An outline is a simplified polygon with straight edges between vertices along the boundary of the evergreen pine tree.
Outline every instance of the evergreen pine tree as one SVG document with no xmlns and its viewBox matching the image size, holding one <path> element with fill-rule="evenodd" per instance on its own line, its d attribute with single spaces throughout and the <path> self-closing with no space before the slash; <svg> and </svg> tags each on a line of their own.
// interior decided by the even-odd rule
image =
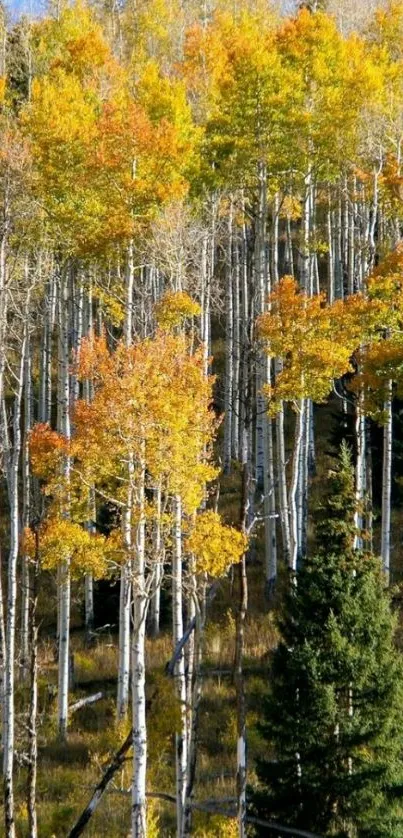
<svg viewBox="0 0 403 838">
<path fill-rule="evenodd" d="M 268 743 L 268 756 L 257 765 L 259 786 L 252 795 L 254 811 L 261 817 L 341 838 L 398 838 L 403 835 L 403 807 L 399 803 L 403 774 L 403 740 L 401 718 L 403 691 L 403 669 L 400 655 L 394 646 L 395 622 L 378 558 L 354 551 L 354 478 L 348 450 L 344 445 L 337 470 L 329 475 L 329 494 L 326 504 L 320 509 L 316 531 L 318 549 L 315 555 L 306 559 L 295 582 L 287 592 L 280 621 L 281 640 L 273 656 L 270 679 L 270 693 L 266 701 L 262 731 Z"/>
</svg>

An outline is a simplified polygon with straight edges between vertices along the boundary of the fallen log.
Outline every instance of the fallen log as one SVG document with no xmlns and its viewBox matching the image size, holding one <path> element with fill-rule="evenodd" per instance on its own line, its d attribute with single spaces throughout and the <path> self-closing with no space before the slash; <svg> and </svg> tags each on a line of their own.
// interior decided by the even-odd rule
<svg viewBox="0 0 403 838">
<path fill-rule="evenodd" d="M 84 697 L 78 700 L 69 707 L 69 714 L 73 713 L 85 706 L 96 702 L 103 698 L 104 694 L 101 692 L 99 692 L 94 694 L 87 697 Z"/>
</svg>

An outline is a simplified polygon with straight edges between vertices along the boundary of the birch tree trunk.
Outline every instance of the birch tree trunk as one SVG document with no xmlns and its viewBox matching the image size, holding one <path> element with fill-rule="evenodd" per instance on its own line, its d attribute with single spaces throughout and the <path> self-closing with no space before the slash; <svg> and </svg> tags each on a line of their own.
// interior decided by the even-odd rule
<svg viewBox="0 0 403 838">
<path fill-rule="evenodd" d="M 59 655 L 58 678 L 58 725 L 59 737 L 63 740 L 67 737 L 68 714 L 69 679 L 70 629 L 70 601 L 71 597 L 70 582 L 70 564 L 67 559 L 60 567 L 59 610 Z M 58 399 L 58 430 L 68 441 L 70 438 L 70 417 L 69 413 L 70 401 L 69 351 L 68 276 L 68 269 L 61 273 L 58 314 L 59 326 L 58 356 L 59 374 Z M 70 460 L 66 456 L 64 466 L 65 477 L 68 483 L 70 472 Z"/>
<path fill-rule="evenodd" d="M 388 584 L 390 580 L 390 537 L 391 515 L 391 492 L 392 468 L 392 381 L 389 381 L 387 387 L 387 395 L 384 405 L 385 420 L 383 430 L 383 463 L 382 486 L 382 510 L 381 533 L 381 556 L 383 568 Z"/>
<path fill-rule="evenodd" d="M 177 810 L 177 832 L 178 838 L 182 836 L 186 789 L 187 763 L 187 744 L 188 740 L 187 727 L 187 702 L 184 649 L 182 650 L 176 663 L 174 672 L 176 690 L 180 706 L 180 729 L 176 734 L 176 788 Z M 173 561 L 172 573 L 173 577 L 172 603 L 173 621 L 173 645 L 175 649 L 183 634 L 183 606 L 182 573 L 182 505 L 180 496 L 176 496 L 174 503 L 174 513 L 175 517 L 174 530 Z"/>
<path fill-rule="evenodd" d="M 22 521 L 24 529 L 30 525 L 30 481 L 29 436 L 32 419 L 32 395 L 31 372 L 31 351 L 30 338 L 27 333 L 25 347 L 24 370 L 24 434 L 22 456 L 22 470 L 23 510 Z M 28 678 L 29 670 L 29 602 L 30 594 L 29 561 L 27 556 L 23 554 L 21 573 L 21 676 L 24 681 Z"/>
<path fill-rule="evenodd" d="M 232 419 L 233 411 L 233 370 L 234 340 L 233 329 L 234 325 L 233 314 L 233 292 L 232 269 L 233 231 L 233 204 L 231 199 L 228 222 L 228 246 L 226 270 L 226 326 L 225 357 L 224 408 L 225 412 L 224 421 L 224 449 L 223 464 L 224 474 L 229 474 L 231 467 L 232 441 L 232 435 L 233 423 Z"/>
<path fill-rule="evenodd" d="M 238 566 L 239 580 L 239 604 L 237 616 L 236 629 L 235 664 L 234 668 L 236 691 L 237 713 L 237 773 L 236 778 L 238 838 L 246 838 L 246 796 L 247 774 L 246 737 L 246 714 L 245 691 L 243 667 L 244 645 L 244 630 L 248 604 L 248 590 L 246 568 L 246 555 L 244 554 Z M 249 486 L 249 462 L 244 463 L 242 477 L 241 516 L 241 527 L 244 533 L 247 529 L 249 498 L 250 491 Z"/>
<path fill-rule="evenodd" d="M 157 637 L 160 629 L 161 584 L 162 586 L 163 568 L 162 543 L 161 524 L 162 500 L 161 485 L 159 485 L 155 491 L 156 517 L 154 532 L 154 551 L 155 577 L 154 590 L 150 605 L 150 632 L 153 637 Z"/>
<path fill-rule="evenodd" d="M 144 458 L 140 464 L 140 471 L 138 489 L 139 520 L 137 529 L 135 565 L 133 576 L 133 625 L 132 652 L 132 703 L 133 725 L 133 750 L 132 811 L 132 838 L 146 838 L 147 832 L 146 809 L 147 732 L 146 721 L 145 668 L 145 640 L 146 634 L 147 600 L 145 573 L 145 463 Z"/>
<path fill-rule="evenodd" d="M 36 799 L 37 767 L 37 727 L 38 693 L 38 629 L 36 616 L 37 612 L 39 564 L 39 534 L 38 527 L 36 527 L 35 536 L 36 545 L 35 552 L 35 562 L 33 574 L 32 587 L 30 594 L 29 625 L 30 669 L 30 700 L 28 726 L 29 734 L 28 774 L 27 801 L 29 832 L 30 838 L 38 838 Z"/>
<path fill-rule="evenodd" d="M 8 568 L 7 613 L 6 644 L 6 660 L 4 682 L 4 718 L 5 724 L 3 736 L 4 809 L 5 813 L 5 832 L 6 838 L 15 838 L 13 768 L 14 762 L 15 713 L 14 700 L 14 673 L 17 587 L 17 562 L 19 546 L 19 467 L 21 455 L 21 408 L 24 376 L 25 334 L 21 350 L 20 368 L 17 379 L 17 388 L 14 400 L 13 415 L 13 445 L 10 461 L 8 490 L 10 511 L 10 544 Z"/>
<path fill-rule="evenodd" d="M 130 650 L 131 605 L 132 593 L 132 573 L 131 560 L 122 562 L 120 582 L 119 617 L 119 653 L 117 703 L 117 720 L 126 718 L 128 708 L 129 698 Z M 129 245 L 126 276 L 126 293 L 125 312 L 124 335 L 125 344 L 128 348 L 132 344 L 133 328 L 133 300 L 134 278 L 134 265 L 133 242 Z M 131 556 L 132 548 L 132 537 L 131 533 L 132 521 L 133 489 L 133 476 L 134 462 L 129 457 L 128 492 L 128 501 L 122 517 L 123 538 L 126 554 Z"/>
<path fill-rule="evenodd" d="M 299 495 L 300 487 L 300 482 L 299 478 L 301 458 L 301 450 L 303 443 L 306 407 L 306 399 L 300 399 L 299 402 L 298 412 L 296 417 L 294 446 L 291 482 L 289 496 L 290 520 L 291 549 L 290 560 L 290 568 L 293 573 L 296 573 L 300 546 L 299 541 L 299 516 L 298 512 L 300 505 Z"/>
</svg>

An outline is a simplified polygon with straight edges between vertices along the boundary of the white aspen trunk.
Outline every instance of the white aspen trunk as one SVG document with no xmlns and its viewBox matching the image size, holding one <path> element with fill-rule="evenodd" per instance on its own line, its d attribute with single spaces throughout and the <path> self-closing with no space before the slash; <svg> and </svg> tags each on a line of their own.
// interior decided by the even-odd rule
<svg viewBox="0 0 403 838">
<path fill-rule="evenodd" d="M 272 251 L 271 274 L 271 279 L 274 287 L 279 282 L 279 216 L 280 206 L 279 195 L 277 192 L 274 197 L 272 216 Z"/>
<path fill-rule="evenodd" d="M 201 288 L 200 293 L 201 315 L 201 340 L 203 344 L 203 351 L 204 369 L 207 375 L 209 352 L 209 303 L 208 248 L 209 238 L 208 231 L 204 231 L 202 243 L 201 264 Z"/>
<path fill-rule="evenodd" d="M 237 716 L 237 771 L 236 778 L 237 804 L 237 821 L 239 838 L 246 838 L 246 799 L 247 777 L 246 728 L 246 710 L 244 676 L 243 669 L 244 645 L 244 630 L 248 604 L 248 589 L 246 567 L 246 555 L 244 554 L 238 566 L 239 580 L 239 604 L 237 616 L 234 671 L 236 690 Z M 248 510 L 250 494 L 249 479 L 250 470 L 249 455 L 243 467 L 242 482 L 241 515 L 241 530 L 246 533 L 248 517 Z M 247 405 L 247 421 L 248 419 L 251 405 Z"/>
<path fill-rule="evenodd" d="M 131 346 L 133 335 L 133 302 L 134 280 L 134 247 L 132 239 L 129 244 L 127 258 L 126 283 L 126 297 L 125 312 L 124 335 L 126 346 Z"/>
<path fill-rule="evenodd" d="M 32 590 L 30 594 L 29 642 L 30 648 L 30 695 L 29 718 L 29 755 L 27 793 L 27 801 L 29 832 L 29 838 L 38 838 L 36 796 L 37 774 L 37 757 L 38 753 L 37 742 L 38 685 L 38 629 L 36 617 L 38 593 L 39 555 L 39 534 L 36 526 L 35 535 L 35 562 L 33 576 Z"/>
<path fill-rule="evenodd" d="M 391 517 L 391 493 L 392 471 L 392 381 L 388 381 L 387 396 L 384 403 L 385 420 L 383 430 L 383 462 L 382 485 L 382 511 L 381 534 L 381 556 L 383 569 L 388 583 L 390 579 L 390 539 Z"/>
<path fill-rule="evenodd" d="M 239 443 L 240 397 L 240 354 L 241 350 L 240 313 L 240 270 L 239 243 L 236 238 L 233 249 L 234 259 L 233 282 L 233 399 L 232 422 L 232 455 L 235 460 L 239 460 Z"/>
<path fill-rule="evenodd" d="M 31 485 L 29 450 L 29 436 L 32 420 L 32 393 L 31 370 L 31 347 L 29 335 L 27 334 L 25 345 L 24 374 L 24 435 L 22 457 L 22 467 L 23 477 L 22 484 L 23 496 L 22 500 L 23 510 L 23 528 L 29 527 L 30 521 L 30 491 Z M 29 561 L 27 556 L 23 554 L 21 572 L 21 676 L 24 681 L 28 678 L 30 669 L 29 660 L 29 600 L 30 594 Z"/>
<path fill-rule="evenodd" d="M 2 741 L 2 748 L 4 745 L 4 736 L 6 720 L 5 719 L 5 692 L 4 694 L 5 678 L 6 652 L 6 637 L 4 613 L 4 602 L 2 577 L 3 567 L 2 554 L 0 545 L 0 714 Z"/>
<path fill-rule="evenodd" d="M 297 562 L 300 561 L 304 553 L 306 529 L 307 497 L 308 473 L 308 464 L 307 460 L 308 446 L 308 426 L 309 400 L 305 400 L 305 408 L 303 413 L 302 426 L 302 438 L 300 446 L 300 459 L 298 473 L 297 508 L 298 530 L 298 551 Z"/>
<path fill-rule="evenodd" d="M 189 700 L 191 708 L 190 713 L 189 736 L 188 759 L 188 764 L 185 799 L 185 806 L 183 822 L 182 838 L 190 838 L 192 831 L 192 798 L 196 774 L 197 747 L 198 737 L 198 725 L 200 704 L 202 696 L 202 680 L 201 667 L 203 652 L 203 643 L 204 617 L 203 612 L 196 614 L 196 627 L 193 634 L 194 638 L 194 680 L 192 694 Z M 206 599 L 204 590 L 201 596 L 203 602 Z"/>
<path fill-rule="evenodd" d="M 327 219 L 328 256 L 328 302 L 331 306 L 335 298 L 335 262 L 334 243 L 333 216 L 331 208 L 331 194 L 329 189 Z"/>
<path fill-rule="evenodd" d="M 284 404 L 283 402 L 276 416 L 276 440 L 277 462 L 278 498 L 278 505 L 280 518 L 282 537 L 282 542 L 284 558 L 287 566 L 291 566 L 291 557 L 292 551 L 290 525 L 290 514 L 287 484 L 284 424 Z"/>
<path fill-rule="evenodd" d="M 21 409 L 24 375 L 25 335 L 21 350 L 20 368 L 17 380 L 17 389 L 14 400 L 13 419 L 13 447 L 10 460 L 8 492 L 10 509 L 10 545 L 8 565 L 7 614 L 6 641 L 6 660 L 4 678 L 4 710 L 3 753 L 5 828 L 6 838 L 15 838 L 13 768 L 14 762 L 15 713 L 14 700 L 14 674 L 17 588 L 17 563 L 19 544 L 19 468 L 21 453 Z"/>
<path fill-rule="evenodd" d="M 260 314 L 264 312 L 266 297 L 269 291 L 268 268 L 266 253 L 266 226 L 267 204 L 267 176 L 265 163 L 260 162 L 258 166 L 258 199 L 255 226 L 254 273 L 254 301 L 256 308 L 256 313 Z M 266 380 L 267 364 L 263 352 L 259 352 L 255 378 L 256 396 L 255 451 L 255 474 L 257 486 L 263 488 L 264 484 L 264 472 L 267 467 L 264 457 L 265 449 L 264 435 L 265 431 L 265 403 L 262 393 L 262 387 Z"/>
<path fill-rule="evenodd" d="M 245 223 L 242 224 L 242 239 L 241 243 L 242 251 L 242 284 L 241 293 L 242 297 L 241 318 L 241 330 L 240 353 L 241 360 L 240 379 L 240 417 L 239 430 L 240 434 L 239 445 L 240 455 L 242 465 L 246 462 L 248 455 L 248 437 L 249 431 L 245 433 L 246 423 L 246 408 L 248 396 L 248 392 L 250 388 L 249 375 L 248 349 L 249 333 L 248 326 L 250 314 L 251 301 L 249 297 L 248 268 L 248 251 L 247 232 Z"/>
<path fill-rule="evenodd" d="M 286 273 L 294 277 L 294 269 L 293 240 L 292 239 L 292 228 L 291 219 L 289 215 L 287 215 L 286 226 L 286 246 L 285 261 Z"/>
<path fill-rule="evenodd" d="M 92 634 L 94 627 L 94 582 L 92 573 L 86 573 L 84 583 L 85 630 L 86 642 L 89 643 L 92 638 Z M 87 303 L 84 316 L 84 304 L 81 318 L 80 343 L 82 336 L 91 334 L 93 329 L 92 306 L 92 288 L 90 282 L 87 297 Z M 96 510 L 95 490 L 90 491 L 88 530 L 95 532 Z M 87 378 L 83 384 L 83 396 L 88 403 L 93 399 L 93 382 Z"/>
<path fill-rule="evenodd" d="M 176 783 L 177 817 L 177 836 L 181 838 L 182 833 L 186 790 L 187 762 L 187 701 L 184 651 L 182 651 L 175 665 L 175 685 L 180 707 L 180 729 L 176 735 Z M 173 562 L 172 573 L 173 577 L 172 584 L 173 645 L 175 649 L 183 634 L 183 601 L 182 578 L 182 505 L 180 496 L 176 496 L 174 504 L 175 522 L 174 527 Z"/>
<path fill-rule="evenodd" d="M 224 474 L 229 474 L 231 469 L 232 435 L 233 393 L 233 353 L 234 349 L 233 326 L 233 293 L 232 270 L 233 230 L 233 204 L 231 199 L 228 222 L 228 248 L 226 270 L 226 330 L 225 351 L 224 408 L 225 412 L 224 421 L 224 441 L 223 464 Z"/>
<path fill-rule="evenodd" d="M 276 519 L 275 475 L 274 458 L 273 431 L 273 422 L 265 411 L 263 419 L 264 472 L 263 474 L 264 510 L 265 550 L 266 595 L 270 597 L 274 590 L 277 578 L 277 552 Z M 266 381 L 270 381 L 270 373 L 271 361 L 266 358 Z"/>
<path fill-rule="evenodd" d="M 132 574 L 131 559 L 122 563 L 120 582 L 119 617 L 119 654 L 117 700 L 117 719 L 123 719 L 127 715 L 129 699 L 130 649 L 131 607 L 132 589 L 131 578 Z M 131 346 L 133 335 L 133 301 L 134 279 L 134 259 L 133 242 L 131 241 L 128 248 L 126 278 L 126 292 L 124 334 L 125 343 L 127 347 Z M 126 554 L 131 556 L 132 550 L 132 536 L 133 476 L 134 464 L 132 456 L 129 460 L 128 489 L 128 497 L 127 504 L 122 516 L 122 531 Z"/>
<path fill-rule="evenodd" d="M 157 637 L 160 631 L 161 586 L 163 575 L 163 558 L 162 541 L 161 524 L 162 498 L 161 485 L 159 485 L 155 491 L 156 518 L 154 530 L 154 549 L 155 581 L 153 594 L 150 605 L 150 632 L 153 637 Z"/>
<path fill-rule="evenodd" d="M 356 180 L 353 176 L 352 191 L 353 193 L 350 198 L 348 206 L 348 268 L 347 291 L 348 295 L 354 294 L 355 288 L 355 227 L 356 205 L 355 197 L 356 187 Z"/>
<path fill-rule="evenodd" d="M 145 676 L 145 648 L 147 605 L 147 595 L 145 583 L 145 463 L 143 450 L 143 458 L 140 464 L 140 472 L 138 486 L 138 497 L 139 519 L 137 531 L 133 578 L 133 620 L 132 657 L 132 706 L 133 728 L 133 752 L 132 805 L 132 838 L 147 838 L 146 801 L 147 739 L 146 714 Z"/>
<path fill-rule="evenodd" d="M 117 700 L 117 716 L 118 720 L 125 718 L 127 714 L 129 698 L 130 652 L 130 635 L 131 613 L 132 583 L 131 585 L 132 567 L 131 558 L 127 558 L 122 565 L 120 583 L 119 624 L 119 654 Z M 129 476 L 128 499 L 122 517 L 122 529 L 123 541 L 126 555 L 130 557 L 132 553 L 132 523 L 133 489 L 132 485 L 133 475 L 133 460 L 129 465 Z"/>
<path fill-rule="evenodd" d="M 63 740 L 67 737 L 68 714 L 69 679 L 70 629 L 70 570 L 68 559 L 60 566 L 59 607 L 59 647 L 58 670 L 58 725 L 59 737 Z M 68 272 L 64 270 L 60 278 L 59 311 L 58 309 L 59 329 L 58 352 L 59 376 L 58 399 L 58 430 L 68 441 L 70 438 L 70 417 L 69 413 L 70 397 L 69 353 L 68 330 L 69 326 L 68 317 Z M 65 476 L 68 482 L 70 471 L 70 464 L 68 456 L 64 463 Z"/>
<path fill-rule="evenodd" d="M 363 509 L 365 494 L 365 445 L 366 441 L 365 426 L 365 418 L 363 410 L 363 393 L 360 393 L 356 403 L 356 410 L 355 429 L 357 456 L 356 463 L 356 496 L 357 510 L 355 514 L 355 520 L 356 532 L 354 544 L 354 548 L 358 550 L 362 550 L 363 542 L 361 533 L 363 528 Z"/>
<path fill-rule="evenodd" d="M 309 296 L 312 294 L 312 263 L 310 249 L 311 223 L 311 214 L 312 206 L 311 202 L 312 188 L 312 174 L 310 166 L 305 176 L 304 185 L 303 229 L 302 232 L 303 237 L 301 259 L 301 286 Z"/>
<path fill-rule="evenodd" d="M 300 474 L 301 450 L 303 443 L 306 407 L 306 399 L 300 399 L 295 425 L 295 433 L 291 482 L 289 496 L 290 520 L 291 549 L 290 560 L 290 568 L 292 572 L 296 573 L 300 547 L 299 540 L 299 526 L 298 528 L 299 517 L 298 512 L 300 504 L 299 496 L 300 484 Z"/>
</svg>

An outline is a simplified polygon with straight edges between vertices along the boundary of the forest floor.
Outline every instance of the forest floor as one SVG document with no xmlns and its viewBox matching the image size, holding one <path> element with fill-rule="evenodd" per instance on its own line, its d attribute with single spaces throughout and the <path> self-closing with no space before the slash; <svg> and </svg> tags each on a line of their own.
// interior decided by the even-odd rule
<svg viewBox="0 0 403 838">
<path fill-rule="evenodd" d="M 117 660 L 117 633 L 113 625 L 98 633 L 92 646 L 86 647 L 82 627 L 82 583 L 73 583 L 72 650 L 74 661 L 74 682 L 70 697 L 71 705 L 80 698 L 102 691 L 102 699 L 78 710 L 71 717 L 67 743 L 60 743 L 57 738 L 56 721 L 57 662 L 53 620 L 56 607 L 56 586 L 50 575 L 43 585 L 38 609 L 42 619 L 39 655 L 38 798 L 39 835 L 43 838 L 65 838 L 89 799 L 106 766 L 127 735 L 129 723 L 116 725 L 115 711 Z M 201 706 L 195 801 L 221 801 L 224 809 L 230 808 L 235 795 L 236 757 L 236 718 L 233 673 L 237 587 L 235 574 L 222 581 L 211 609 L 206 630 L 203 669 L 203 697 Z M 263 699 L 268 687 L 268 658 L 277 638 L 274 613 L 264 597 L 263 532 L 258 532 L 253 542 L 248 569 L 249 603 L 245 636 L 245 675 L 247 711 L 249 781 L 253 782 L 255 760 L 267 748 L 257 728 Z M 164 672 L 172 652 L 169 600 L 165 599 L 161 636 L 147 640 L 147 703 L 149 746 L 149 792 L 175 795 L 175 775 L 173 731 L 178 708 L 172 681 Z M 113 780 L 84 833 L 89 838 L 123 838 L 130 830 L 130 796 L 131 758 Z M 25 783 L 26 777 L 23 756 L 26 738 L 27 689 L 20 683 L 17 693 L 17 815 L 16 824 L 18 838 L 28 837 Z M 321 441 L 316 477 L 312 481 L 311 500 L 314 506 L 323 493 L 327 473 L 336 449 L 331 429 L 334 424 L 332 410 L 322 409 L 318 416 L 318 437 Z M 199 838 L 233 838 L 236 834 L 236 821 L 218 815 L 195 812 L 193 834 Z M 175 805 L 152 798 L 149 805 L 150 838 L 175 836 Z M 237 522 L 239 499 L 239 477 L 236 473 L 222 481 L 220 507 L 229 521 Z M 403 517 L 400 503 L 393 510 L 394 552 L 394 580 L 399 583 L 403 578 L 403 561 L 400 540 Z M 378 526 L 375 521 L 375 548 Z"/>
<path fill-rule="evenodd" d="M 86 648 L 82 631 L 73 631 L 74 685 L 70 697 L 71 704 L 83 697 L 102 692 L 102 699 L 78 710 L 71 717 L 67 743 L 58 743 L 56 727 L 56 697 L 57 667 L 55 659 L 55 643 L 47 637 L 41 640 L 39 655 L 38 805 L 39 835 L 43 838 L 66 836 L 87 802 L 107 763 L 126 737 L 130 724 L 116 724 L 115 711 L 117 659 L 117 637 L 113 634 L 100 636 L 91 647 Z M 203 671 L 203 696 L 200 714 L 200 730 L 195 801 L 221 801 L 224 809 L 232 808 L 230 802 L 235 797 L 236 738 L 235 689 L 232 676 L 235 646 L 235 626 L 231 582 L 227 579 L 220 588 L 206 632 Z M 173 795 L 175 787 L 174 745 L 172 731 L 178 708 L 171 679 L 164 673 L 171 654 L 172 642 L 168 627 L 158 638 L 147 640 L 149 767 L 149 790 Z M 252 780 L 254 760 L 265 746 L 255 727 L 262 701 L 267 686 L 267 657 L 276 640 L 273 611 L 268 612 L 262 598 L 262 565 L 258 563 L 249 566 L 250 607 L 245 634 L 245 673 L 248 715 L 248 755 Z M 130 829 L 130 793 L 131 759 L 114 779 L 85 831 L 92 838 L 122 838 Z M 151 836 L 175 836 L 175 807 L 169 803 L 151 800 Z M 194 822 L 194 836 L 224 836 L 228 838 L 234 834 L 234 821 L 218 816 L 196 812 Z M 26 804 L 22 801 L 17 810 L 17 835 L 22 838 L 28 835 Z M 17 706 L 20 711 L 20 753 L 24 742 L 23 709 L 26 705 L 26 690 L 20 685 L 17 696 Z M 22 763 L 17 770 L 17 800 L 25 801 L 26 770 Z"/>
</svg>

